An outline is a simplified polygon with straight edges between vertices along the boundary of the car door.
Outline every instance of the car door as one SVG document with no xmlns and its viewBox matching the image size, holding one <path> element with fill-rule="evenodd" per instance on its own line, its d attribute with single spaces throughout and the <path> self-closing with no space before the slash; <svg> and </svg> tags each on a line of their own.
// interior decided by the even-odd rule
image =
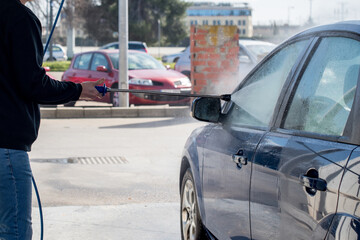
<svg viewBox="0 0 360 240">
<path fill-rule="evenodd" d="M 354 150 L 349 159 L 341 184 L 339 192 L 339 201 L 338 205 L 337 212 L 333 220 L 328 234 L 326 240 L 342 240 L 340 239 L 355 240 L 360 239 L 360 191 L 359 187 L 360 183 L 360 146 L 355 150 Z"/>
<path fill-rule="evenodd" d="M 219 239 L 250 239 L 249 192 L 251 172 L 251 162 L 258 144 L 269 128 L 273 116 L 273 112 L 282 89 L 294 65 L 305 50 L 309 40 L 305 40 L 290 44 L 272 55 L 248 78 L 232 96 L 232 102 L 224 108 L 229 110 L 221 124 L 214 126 L 207 136 L 203 154 L 203 197 L 205 213 L 204 225 Z"/>
<path fill-rule="evenodd" d="M 104 78 L 107 84 L 109 80 L 109 73 L 111 73 L 110 65 L 105 55 L 101 53 L 94 53 L 93 56 L 90 66 L 89 79 L 91 81 L 96 81 L 99 79 Z M 100 68 L 98 71 L 97 67 L 101 67 L 101 71 Z"/>
<path fill-rule="evenodd" d="M 324 239 L 336 212 L 338 197 L 338 191 L 347 161 L 351 153 L 357 146 L 348 141 L 348 118 L 352 109 L 359 74 L 360 58 L 360 41 L 349 36 L 343 37 L 337 33 L 327 33 L 327 37 L 317 37 L 313 50 L 303 67 L 298 73 L 293 89 L 287 92 L 286 102 L 282 105 L 277 123 L 273 129 L 262 140 L 254 157 L 251 180 L 250 204 L 252 235 L 252 239 Z"/>
</svg>

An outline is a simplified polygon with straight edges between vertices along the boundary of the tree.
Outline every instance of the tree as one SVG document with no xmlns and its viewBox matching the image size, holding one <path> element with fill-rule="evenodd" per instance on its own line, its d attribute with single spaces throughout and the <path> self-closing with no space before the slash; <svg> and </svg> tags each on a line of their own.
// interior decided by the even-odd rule
<svg viewBox="0 0 360 240">
<path fill-rule="evenodd" d="M 162 35 L 162 42 L 168 44 L 178 44 L 188 35 L 184 25 L 183 20 L 186 10 L 189 5 L 189 3 L 179 0 L 129 0 L 129 40 L 135 40 L 147 42 L 150 45 L 158 42 L 158 21 L 160 19 Z M 101 0 L 99 4 L 93 3 L 83 12 L 83 16 L 86 20 L 85 28 L 87 29 L 87 33 L 102 44 L 112 41 L 116 41 L 117 37 L 113 34 L 118 31 L 118 0 Z"/>
<path fill-rule="evenodd" d="M 87 7 L 90 3 L 89 0 L 67 0 L 62 8 L 61 17 L 64 21 L 67 31 L 67 53 L 70 58 L 73 54 L 73 49 L 75 36 L 74 33 L 74 29 L 77 24 L 82 21 L 81 14 Z M 29 6 L 39 18 L 46 21 L 47 30 L 49 33 L 52 27 L 50 24 L 50 18 L 49 7 L 51 2 L 53 3 L 53 7 L 54 11 L 53 16 L 53 20 L 54 20 L 58 9 L 62 0 L 39 0 L 37 1 L 33 1 L 29 2 Z M 57 37 L 56 34 L 53 39 Z"/>
<path fill-rule="evenodd" d="M 86 30 L 90 37 L 97 41 L 101 44 L 104 44 L 116 40 L 114 33 L 118 31 L 118 15 L 117 0 L 101 0 L 101 4 L 96 3 L 92 1 L 87 8 L 83 8 L 82 15 L 85 21 L 85 25 L 84 26 Z"/>
</svg>

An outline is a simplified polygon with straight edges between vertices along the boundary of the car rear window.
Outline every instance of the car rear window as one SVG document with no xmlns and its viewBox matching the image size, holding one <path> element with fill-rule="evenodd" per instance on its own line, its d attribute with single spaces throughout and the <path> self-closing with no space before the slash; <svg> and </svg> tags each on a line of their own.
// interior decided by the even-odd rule
<svg viewBox="0 0 360 240">
<path fill-rule="evenodd" d="M 138 50 L 146 51 L 145 50 L 146 48 L 143 44 L 139 44 L 129 43 L 129 49 Z"/>
</svg>

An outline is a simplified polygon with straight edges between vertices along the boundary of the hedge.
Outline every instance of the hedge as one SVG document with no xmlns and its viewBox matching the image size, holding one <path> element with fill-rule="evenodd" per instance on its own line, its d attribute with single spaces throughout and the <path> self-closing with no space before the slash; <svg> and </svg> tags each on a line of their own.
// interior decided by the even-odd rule
<svg viewBox="0 0 360 240">
<path fill-rule="evenodd" d="M 66 71 L 69 67 L 71 63 L 71 61 L 54 61 L 50 62 L 45 62 L 43 63 L 43 67 L 49 67 L 50 69 L 50 71 L 61 72 Z"/>
</svg>

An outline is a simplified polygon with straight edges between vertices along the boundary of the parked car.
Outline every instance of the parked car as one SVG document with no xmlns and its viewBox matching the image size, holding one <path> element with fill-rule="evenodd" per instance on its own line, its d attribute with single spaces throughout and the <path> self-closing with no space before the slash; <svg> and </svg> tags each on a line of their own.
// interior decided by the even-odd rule
<svg viewBox="0 0 360 240">
<path fill-rule="evenodd" d="M 209 98 L 198 98 L 193 102 L 192 113 L 196 119 L 211 123 L 193 131 L 185 144 L 180 171 L 181 215 L 180 219 L 182 239 L 327 239 L 359 239 L 360 235 L 360 102 L 360 21 L 351 21 L 315 27 L 290 38 L 275 49 L 256 66 L 239 85 L 231 95 L 231 100 L 222 106 L 219 99 Z"/>
<path fill-rule="evenodd" d="M 191 82 L 185 75 L 170 69 L 165 68 L 160 62 L 148 54 L 139 51 L 129 50 L 128 54 L 129 82 L 129 88 L 132 89 L 184 93 L 190 93 L 191 89 Z M 85 81 L 95 81 L 101 78 L 105 78 L 105 83 L 107 87 L 118 88 L 119 51 L 115 50 L 98 50 L 75 55 L 68 70 L 62 75 L 62 81 L 71 81 L 77 83 L 81 83 Z M 129 94 L 129 104 L 142 105 L 166 104 L 175 105 L 187 105 L 191 99 L 187 97 L 159 96 L 143 93 L 138 93 L 134 94 Z M 115 106 L 119 106 L 118 97 L 118 93 L 112 93 L 106 95 L 102 100 L 94 99 L 94 100 L 112 103 Z"/>
<path fill-rule="evenodd" d="M 162 62 L 167 63 L 176 63 L 182 54 L 185 52 L 186 48 L 185 49 L 178 53 L 171 54 L 167 55 L 163 55 L 162 58 Z"/>
<path fill-rule="evenodd" d="M 66 61 L 68 58 L 65 51 L 61 45 L 57 44 L 53 44 L 53 59 L 50 59 L 50 45 L 44 55 L 44 60 L 47 61 L 51 60 L 56 61 Z M 45 48 L 45 45 L 44 46 Z"/>
<path fill-rule="evenodd" d="M 239 54 L 240 70 L 241 71 L 239 75 L 241 77 L 245 77 L 246 74 L 265 56 L 272 50 L 277 46 L 268 42 L 253 40 L 239 40 L 239 44 L 240 50 Z M 187 47 L 177 61 L 175 66 L 175 70 L 180 72 L 190 77 L 191 70 L 191 66 L 190 47 Z"/>
<path fill-rule="evenodd" d="M 142 51 L 148 53 L 148 51 L 147 46 L 145 42 L 135 41 L 129 41 L 128 44 L 128 49 Z M 107 44 L 99 48 L 102 49 L 119 49 L 119 43 L 117 42 L 114 42 Z"/>
</svg>

